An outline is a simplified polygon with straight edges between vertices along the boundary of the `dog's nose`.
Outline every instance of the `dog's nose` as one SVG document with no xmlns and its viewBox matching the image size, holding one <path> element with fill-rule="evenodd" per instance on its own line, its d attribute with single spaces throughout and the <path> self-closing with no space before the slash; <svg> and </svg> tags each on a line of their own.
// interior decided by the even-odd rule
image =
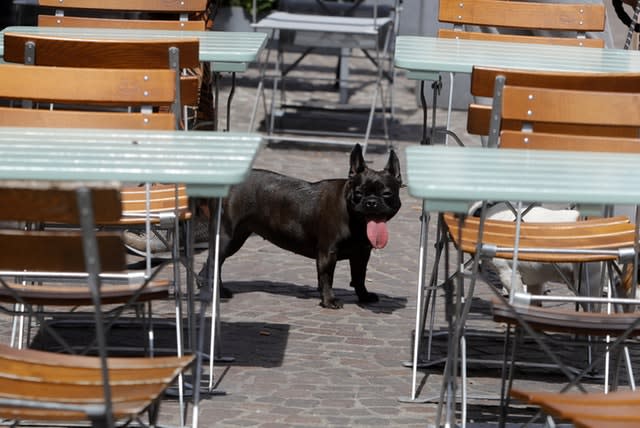
<svg viewBox="0 0 640 428">
<path fill-rule="evenodd" d="M 378 205 L 378 201 L 374 199 L 370 199 L 365 202 L 365 207 L 368 208 L 376 208 Z"/>
</svg>

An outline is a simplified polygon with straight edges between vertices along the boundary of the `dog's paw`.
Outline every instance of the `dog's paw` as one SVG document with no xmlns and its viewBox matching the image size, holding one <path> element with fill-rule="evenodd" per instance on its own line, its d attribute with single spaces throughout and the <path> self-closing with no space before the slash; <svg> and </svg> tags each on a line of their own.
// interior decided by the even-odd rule
<svg viewBox="0 0 640 428">
<path fill-rule="evenodd" d="M 327 301 L 321 301 L 320 306 L 331 309 L 339 309 L 343 308 L 343 304 L 340 300 L 336 298 L 332 298 Z"/>
<path fill-rule="evenodd" d="M 358 294 L 358 298 L 360 303 L 375 303 L 379 301 L 379 298 L 377 294 L 369 292 L 366 292 Z"/>
<path fill-rule="evenodd" d="M 227 288 L 223 286 L 220 286 L 219 290 L 220 298 L 227 299 L 229 299 L 233 297 L 233 292 Z"/>
</svg>

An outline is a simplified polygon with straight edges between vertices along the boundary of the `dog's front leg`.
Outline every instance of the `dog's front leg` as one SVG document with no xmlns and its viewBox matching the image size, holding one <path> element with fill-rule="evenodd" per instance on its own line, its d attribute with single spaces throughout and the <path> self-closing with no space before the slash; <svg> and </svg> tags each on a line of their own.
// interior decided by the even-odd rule
<svg viewBox="0 0 640 428">
<path fill-rule="evenodd" d="M 354 255 L 349 259 L 351 276 L 351 281 L 350 285 L 354 288 L 360 303 L 373 303 L 379 300 L 378 296 L 374 293 L 370 293 L 366 288 L 365 282 L 366 272 L 371 250 L 363 250 Z"/>
<path fill-rule="evenodd" d="M 343 307 L 342 303 L 339 299 L 335 298 L 332 288 L 335 269 L 337 261 L 337 256 L 335 252 L 319 253 L 316 261 L 318 278 L 318 287 L 321 294 L 321 305 L 326 308 L 339 309 Z"/>
</svg>

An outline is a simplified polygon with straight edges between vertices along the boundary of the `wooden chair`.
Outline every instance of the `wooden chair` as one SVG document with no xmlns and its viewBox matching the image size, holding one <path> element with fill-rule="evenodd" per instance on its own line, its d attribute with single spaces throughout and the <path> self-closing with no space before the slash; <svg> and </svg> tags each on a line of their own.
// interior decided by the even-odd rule
<svg viewBox="0 0 640 428">
<path fill-rule="evenodd" d="M 495 78 L 499 75 L 504 76 L 510 83 L 524 86 L 535 87 L 540 86 L 567 89 L 584 89 L 587 80 L 593 90 L 616 92 L 625 92 L 640 85 L 640 75 L 635 73 L 577 73 L 549 72 L 534 74 L 526 70 L 504 69 L 478 66 L 473 69 L 471 77 L 471 93 L 474 97 L 491 99 L 493 97 Z M 637 127 L 614 126 L 601 126 L 594 124 L 581 124 L 575 127 L 568 124 L 556 124 L 539 122 L 535 125 L 539 131 L 578 133 L 597 135 L 611 135 L 616 132 L 620 136 L 634 136 L 638 131 Z M 491 104 L 473 102 L 469 105 L 467 115 L 467 131 L 471 134 L 488 137 L 491 119 Z M 503 129 L 521 129 L 523 122 L 503 119 L 501 125 Z"/>
<path fill-rule="evenodd" d="M 126 259 L 121 238 L 117 232 L 95 233 L 95 223 L 117 221 L 121 215 L 120 193 L 114 186 L 97 184 L 91 189 L 81 183 L 43 183 L 3 182 L 0 191 L 4 203 L 0 209 L 1 221 L 52 222 L 80 225 L 74 229 L 20 230 L 3 228 L 0 232 L 0 286 L 6 299 L 12 298 L 30 307 L 29 303 L 47 302 L 51 296 L 48 287 L 25 287 L 22 281 L 12 282 L 17 272 L 26 280 L 40 280 L 42 274 L 66 285 L 55 290 L 55 298 L 81 301 L 92 305 L 99 356 L 80 356 L 0 346 L 0 417 L 16 421 L 37 421 L 43 423 L 74 423 L 88 420 L 94 427 L 112 427 L 116 421 L 126 423 L 148 413 L 149 423 L 155 427 L 158 416 L 158 407 L 164 392 L 193 361 L 193 356 L 124 358 L 108 356 L 105 337 L 103 303 L 108 303 L 116 290 L 153 298 L 154 282 L 144 281 L 137 286 L 126 283 L 124 287 L 108 283 L 113 276 L 126 275 Z"/>
<path fill-rule="evenodd" d="M 582 264 L 597 261 L 606 266 L 602 291 L 607 290 L 604 298 L 599 293 L 588 296 L 556 296 L 534 295 L 512 287 L 508 301 L 498 292 L 492 304 L 494 321 L 517 327 L 533 337 L 549 357 L 571 379 L 562 392 L 574 387 L 581 388 L 580 381 L 585 374 L 603 365 L 604 359 L 594 357 L 577 375 L 568 370 L 566 365 L 542 339 L 541 332 L 567 332 L 580 336 L 612 338 L 605 348 L 607 353 L 620 352 L 627 339 L 640 333 L 638 317 L 624 311 L 635 311 L 638 264 L 637 243 L 637 226 L 624 217 L 590 218 L 572 223 L 551 223 L 541 224 L 522 222 L 518 209 L 515 223 L 484 220 L 484 224 L 472 218 L 445 217 L 445 223 L 454 244 L 465 252 L 476 255 L 475 262 L 486 257 L 509 258 L 514 266 L 523 261 Z M 498 74 L 495 84 L 489 147 L 534 150 L 610 151 L 640 153 L 640 140 L 636 131 L 640 126 L 640 93 L 632 86 L 626 91 L 610 86 L 600 91 L 602 80 L 614 81 L 615 75 L 566 74 L 523 72 L 516 80 Z M 605 129 L 604 135 L 590 135 L 582 130 L 583 125 Z M 539 307 L 549 301 L 569 303 L 568 307 Z M 509 373 L 509 385 L 504 387 L 510 391 L 514 373 L 512 364 Z M 581 82 L 581 86 L 559 84 L 563 78 L 574 83 Z M 591 310 L 575 312 L 577 303 Z M 501 407 L 506 411 L 509 402 L 504 402 Z M 513 123 L 523 124 L 520 128 L 514 129 Z M 605 392 L 610 387 L 605 378 Z M 511 329 L 507 327 L 508 341 Z M 631 374 L 630 361 L 626 360 Z M 516 351 L 514 340 L 513 359 Z"/>
<path fill-rule="evenodd" d="M 129 1 L 113 0 L 66 1 L 62 3 L 56 0 L 39 0 L 39 6 L 53 8 L 54 14 L 38 14 L 38 26 L 61 27 L 74 27 L 130 29 L 177 30 L 190 31 L 205 31 L 210 25 L 208 0 L 155 1 L 145 0 L 133 0 Z M 183 100 L 185 127 L 192 127 L 198 125 L 198 119 L 211 120 L 213 108 L 212 99 L 212 82 L 209 63 L 204 63 L 197 67 L 184 69 L 181 78 L 183 85 L 182 92 L 192 94 Z M 126 18 L 112 18 L 113 14 L 127 14 Z"/>
<path fill-rule="evenodd" d="M 65 67 L 162 69 L 172 68 L 179 72 L 187 68 L 197 68 L 199 64 L 199 43 L 197 39 L 170 39 L 158 41 L 123 40 L 104 40 L 39 36 L 33 36 L 15 33 L 6 33 L 4 37 L 5 48 L 4 61 L 9 62 L 36 65 L 43 65 Z M 181 79 L 178 72 L 179 103 L 175 104 L 172 110 L 180 122 L 179 126 L 183 126 L 182 107 L 198 105 L 199 79 Z M 178 60 L 169 58 L 173 54 Z"/>
<path fill-rule="evenodd" d="M 181 40 L 156 42 L 126 41 L 121 42 L 51 38 L 6 34 L 5 61 L 25 63 L 25 47 L 30 46 L 37 59 L 34 64 L 46 67 L 31 67 L 7 64 L 2 70 L 0 98 L 44 103 L 44 109 L 3 108 L 0 117 L 0 126 L 44 126 L 143 129 L 174 129 L 180 126 L 180 100 L 197 98 L 197 86 L 185 93 L 180 89 L 185 86 L 178 84 L 179 66 L 192 66 L 198 62 L 198 40 Z M 185 187 L 178 188 L 178 207 L 169 202 L 175 200 L 175 185 L 155 184 L 147 191 L 144 187 L 130 186 L 123 189 L 124 215 L 121 224 L 145 226 L 147 219 L 153 224 L 167 223 L 168 218 L 162 214 L 177 208 L 181 220 L 189 217 Z M 179 60 L 174 69 L 170 69 L 169 56 L 171 50 Z M 151 216 L 147 218 L 146 201 L 150 202 Z"/>
<path fill-rule="evenodd" d="M 12 33 L 6 33 L 4 38 L 5 46 L 4 60 L 8 62 L 29 63 L 39 66 L 124 69 L 151 69 L 164 70 L 171 69 L 175 80 L 172 93 L 165 93 L 166 97 L 162 103 L 150 106 L 162 110 L 169 110 L 175 119 L 173 128 L 180 127 L 183 122 L 181 118 L 182 106 L 196 102 L 198 91 L 197 85 L 186 85 L 179 80 L 180 69 L 198 66 L 198 40 L 182 39 L 155 41 L 125 40 L 86 40 L 81 38 L 35 37 Z M 124 210 L 125 218 L 122 222 L 133 228 L 135 224 L 142 228 L 149 219 L 153 225 L 168 224 L 172 217 L 163 216 L 162 213 L 175 214 L 167 205 L 167 192 L 171 192 L 172 186 L 156 184 L 142 197 L 141 187 L 126 187 L 123 199 L 127 205 Z M 77 96 L 76 105 L 82 105 L 88 101 L 95 105 L 101 103 L 113 107 L 130 107 L 129 100 L 125 100 L 113 91 L 101 96 L 109 98 L 105 101 L 84 99 L 80 92 L 69 89 L 66 93 L 66 99 L 57 101 L 69 104 L 73 96 Z M 181 186 L 178 190 L 179 199 L 177 209 L 181 220 L 189 218 L 185 190 Z M 142 116 L 143 128 L 164 129 L 164 125 L 149 122 L 149 117 Z M 120 128 L 139 127 L 108 115 L 113 121 L 113 125 Z M 80 120 L 67 121 L 65 126 L 78 127 L 89 127 L 89 122 L 84 123 Z M 147 209 L 140 205 L 140 201 L 151 201 L 152 210 L 150 219 L 146 215 Z M 75 81 L 59 82 L 59 88 L 69 88 Z M 141 251 L 140 255 L 150 257 L 149 251 Z M 144 103 L 144 89 L 142 88 L 143 99 L 135 101 L 139 104 Z M 41 85 L 37 85 L 44 95 L 47 90 Z M 66 114 L 70 116 L 76 113 L 58 112 L 57 115 Z M 174 100 L 168 107 L 166 102 L 170 99 Z M 149 111 L 148 102 L 144 112 Z M 32 53 L 25 56 L 25 51 Z M 96 85 L 95 91 L 101 87 Z M 109 125 L 103 121 L 104 127 Z M 173 250 L 169 246 L 168 253 Z M 35 127 L 33 120 L 30 125 Z M 39 112 L 45 118 L 45 113 Z M 51 115 L 47 120 L 53 120 Z"/>
<path fill-rule="evenodd" d="M 168 69 L 109 69 L 32 66 L 13 64 L 0 64 L 0 98 L 9 101 L 10 106 L 0 107 L 0 126 L 43 127 L 90 127 L 94 128 L 168 130 L 175 129 L 176 119 L 173 113 L 156 111 L 162 107 L 170 107 L 175 103 L 176 91 L 176 71 Z M 188 202 L 184 186 L 165 184 L 155 184 L 151 186 L 132 186 L 123 188 L 121 192 L 123 216 L 101 227 L 139 227 L 159 225 L 167 215 L 184 219 L 189 217 Z M 66 306 L 76 306 L 79 302 L 67 301 Z M 61 306 L 65 300 L 50 299 Z M 25 108 L 27 103 L 37 108 Z M 56 105 L 54 109 L 49 108 L 50 103 Z M 165 298 L 169 295 L 167 283 Z"/>
<path fill-rule="evenodd" d="M 599 38 L 587 38 L 587 33 L 603 32 L 605 24 L 605 9 L 602 4 L 588 3 L 577 1 L 573 4 L 548 2 L 495 0 L 466 0 L 462 1 L 440 0 L 438 20 L 442 24 L 452 24 L 451 28 L 441 27 L 438 32 L 438 37 L 447 38 L 458 38 L 485 41 L 563 45 L 590 47 L 604 47 L 604 40 Z M 434 138 L 436 97 L 438 92 L 442 87 L 442 83 L 439 79 L 433 83 L 434 94 L 432 130 L 430 140 Z M 424 91 L 424 81 L 421 81 L 421 99 L 425 115 L 423 127 L 424 140 L 427 141 L 426 132 L 426 103 Z M 452 108 L 452 99 L 455 76 L 452 72 L 450 76 L 451 81 L 449 97 L 447 130 Z M 483 27 L 497 30 L 495 31 L 481 31 Z"/>
<path fill-rule="evenodd" d="M 0 106 L 0 126 L 112 128 L 170 130 L 176 127 L 176 116 L 170 111 L 153 111 L 153 107 L 169 109 L 175 102 L 175 71 L 167 69 L 118 69 L 55 67 L 48 66 L 36 67 L 8 63 L 0 65 L 0 98 L 12 103 L 16 107 Z M 23 101 L 35 102 L 36 108 L 25 108 Z M 55 105 L 54 109 L 49 108 L 51 103 Z"/>
<path fill-rule="evenodd" d="M 453 24 L 453 29 L 441 28 L 438 33 L 438 37 L 513 42 L 554 44 L 593 47 L 604 47 L 604 40 L 586 38 L 586 32 L 603 32 L 605 24 L 605 9 L 603 4 L 577 2 L 573 4 L 565 3 L 494 0 L 440 0 L 439 22 Z M 502 33 L 487 33 L 468 26 L 500 27 Z M 528 33 L 537 32 L 544 34 L 517 34 L 518 30 L 524 30 Z M 561 31 L 566 33 L 548 35 L 547 31 Z M 509 30 L 515 30 L 510 35 Z"/>
<path fill-rule="evenodd" d="M 205 31 L 205 23 L 201 16 L 207 8 L 207 0 L 181 0 L 165 1 L 143 0 L 66 0 L 62 3 L 58 0 L 38 0 L 38 6 L 54 8 L 54 15 L 38 14 L 38 26 L 65 27 L 149 29 Z M 110 13 L 124 13 L 137 15 L 141 14 L 147 19 L 105 18 L 104 15 Z M 198 19 L 193 19 L 195 14 Z"/>
<path fill-rule="evenodd" d="M 619 428 L 628 428 L 637 427 L 640 423 L 640 416 L 637 411 L 640 400 L 640 393 L 636 391 L 618 391 L 607 394 L 593 393 L 586 394 L 578 393 L 530 392 L 512 389 L 511 394 L 517 399 L 538 405 L 548 414 L 566 421 L 570 421 L 576 428 L 598 428 L 602 427 Z"/>
</svg>

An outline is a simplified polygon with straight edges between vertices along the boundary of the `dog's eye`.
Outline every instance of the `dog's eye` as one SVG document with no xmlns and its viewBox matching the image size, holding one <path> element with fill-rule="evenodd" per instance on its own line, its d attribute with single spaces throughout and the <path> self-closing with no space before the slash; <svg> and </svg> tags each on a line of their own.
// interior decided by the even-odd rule
<svg viewBox="0 0 640 428">
<path fill-rule="evenodd" d="M 355 190 L 354 193 L 354 197 L 358 199 L 361 199 L 363 197 L 363 193 L 360 191 L 359 190 Z"/>
<path fill-rule="evenodd" d="M 393 192 L 389 191 L 386 191 L 382 193 L 382 197 L 385 199 L 389 199 L 393 197 Z"/>
</svg>

